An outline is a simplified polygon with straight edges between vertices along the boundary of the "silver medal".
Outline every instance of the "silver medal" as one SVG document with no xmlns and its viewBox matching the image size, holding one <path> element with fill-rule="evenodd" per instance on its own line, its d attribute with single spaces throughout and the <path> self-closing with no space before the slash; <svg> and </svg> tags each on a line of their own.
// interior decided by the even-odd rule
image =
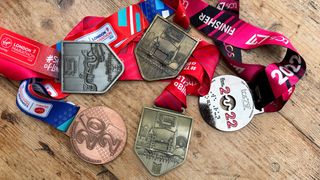
<svg viewBox="0 0 320 180">
<path fill-rule="evenodd" d="M 207 96 L 200 97 L 199 104 L 201 114 L 204 120 L 210 125 L 222 131 L 235 131 L 240 129 L 246 126 L 252 119 L 254 115 L 260 113 L 259 111 L 255 109 L 254 102 L 249 88 L 246 82 L 240 78 L 235 76 L 228 75 L 224 75 L 215 78 L 212 80 L 211 87 L 209 92 Z"/>
<path fill-rule="evenodd" d="M 124 66 L 122 62 L 118 59 L 117 55 L 113 52 L 109 46 L 103 43 L 95 42 L 79 42 L 66 41 L 62 42 L 61 65 L 61 75 L 62 91 L 69 93 L 103 93 L 107 91 L 116 81 L 124 71 Z"/>
</svg>

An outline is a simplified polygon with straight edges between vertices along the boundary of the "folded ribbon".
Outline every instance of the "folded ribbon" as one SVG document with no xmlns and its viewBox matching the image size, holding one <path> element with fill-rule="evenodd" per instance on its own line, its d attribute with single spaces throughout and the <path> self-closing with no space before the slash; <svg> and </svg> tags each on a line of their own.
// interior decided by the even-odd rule
<svg viewBox="0 0 320 180">
<path fill-rule="evenodd" d="M 278 33 L 265 30 L 254 26 L 239 19 L 237 13 L 239 9 L 239 2 L 235 0 L 220 0 L 218 6 L 219 8 L 212 7 L 202 0 L 184 0 L 184 5 L 185 13 L 175 14 L 178 16 L 182 14 L 186 14 L 190 18 L 190 22 L 194 27 L 214 40 L 219 47 L 226 61 L 237 73 L 241 77 L 246 80 L 249 84 L 254 96 L 256 108 L 269 112 L 279 111 L 289 99 L 295 89 L 295 85 L 302 77 L 306 71 L 306 64 L 304 60 L 290 42 L 288 38 Z M 287 48 L 287 53 L 281 63 L 274 63 L 267 66 L 252 64 L 246 64 L 242 62 L 240 49 L 253 49 L 265 45 L 277 45 Z M 163 0 L 168 6 L 179 9 L 177 4 L 182 7 L 183 3 L 177 3 L 179 0 Z M 229 10 L 227 11 L 220 11 L 219 9 L 223 9 Z"/>
</svg>

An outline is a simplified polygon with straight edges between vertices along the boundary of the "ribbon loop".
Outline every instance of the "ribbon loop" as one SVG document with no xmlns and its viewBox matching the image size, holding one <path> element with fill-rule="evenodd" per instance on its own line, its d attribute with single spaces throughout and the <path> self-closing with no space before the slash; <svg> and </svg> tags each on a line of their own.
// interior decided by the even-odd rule
<svg viewBox="0 0 320 180">
<path fill-rule="evenodd" d="M 277 32 L 271 32 L 254 26 L 239 19 L 239 1 L 235 0 L 220 0 L 217 8 L 211 6 L 201 0 L 188 0 L 189 6 L 186 7 L 185 11 L 190 20 L 191 24 L 200 31 L 213 39 L 218 46 L 228 64 L 236 71 L 238 75 L 244 79 L 250 84 L 256 100 L 256 106 L 259 108 L 264 108 L 266 112 L 272 112 L 280 110 L 284 105 L 294 90 L 294 86 L 302 77 L 306 70 L 306 65 L 304 60 L 290 42 L 288 38 Z M 274 63 L 265 67 L 261 65 L 249 64 L 242 63 L 241 49 L 253 49 L 265 45 L 275 45 L 284 47 L 288 49 L 285 57 L 281 63 Z M 178 0 L 163 0 L 171 7 L 179 9 L 173 5 L 179 4 Z"/>
</svg>

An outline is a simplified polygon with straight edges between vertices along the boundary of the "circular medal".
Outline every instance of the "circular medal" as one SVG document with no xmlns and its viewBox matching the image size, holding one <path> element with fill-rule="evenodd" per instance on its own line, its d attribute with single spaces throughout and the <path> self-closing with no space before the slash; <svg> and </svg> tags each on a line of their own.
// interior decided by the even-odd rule
<svg viewBox="0 0 320 180">
<path fill-rule="evenodd" d="M 228 75 L 225 75 L 214 78 L 212 81 L 211 86 L 209 93 L 206 96 L 200 97 L 199 104 L 201 114 L 204 120 L 210 125 L 220 130 L 225 131 L 235 131 L 240 129 L 247 125 L 252 119 L 255 113 L 255 108 L 252 96 L 249 88 L 246 82 L 240 78 L 235 76 Z"/>
<path fill-rule="evenodd" d="M 123 150 L 126 142 L 127 136 L 126 128 L 123 120 L 119 114 L 113 110 L 106 107 L 99 106 L 99 107 L 90 108 L 83 111 L 77 116 L 73 123 L 71 131 L 71 143 L 72 147 L 78 156 L 85 161 L 94 164 L 104 164 L 111 161 L 117 157 Z"/>
</svg>

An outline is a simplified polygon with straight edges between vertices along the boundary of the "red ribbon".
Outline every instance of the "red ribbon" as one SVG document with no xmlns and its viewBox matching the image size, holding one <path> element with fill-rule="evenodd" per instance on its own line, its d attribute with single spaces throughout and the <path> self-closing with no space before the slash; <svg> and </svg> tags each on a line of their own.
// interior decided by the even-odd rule
<svg viewBox="0 0 320 180">
<path fill-rule="evenodd" d="M 200 42 L 190 58 L 184 69 L 182 71 L 177 78 L 172 81 L 155 101 L 155 105 L 157 106 L 166 108 L 181 112 L 185 108 L 187 107 L 186 102 L 186 95 L 202 96 L 206 95 L 209 91 L 211 82 L 217 65 L 219 61 L 219 54 L 218 50 L 215 46 L 204 41 L 200 41 Z"/>
</svg>

